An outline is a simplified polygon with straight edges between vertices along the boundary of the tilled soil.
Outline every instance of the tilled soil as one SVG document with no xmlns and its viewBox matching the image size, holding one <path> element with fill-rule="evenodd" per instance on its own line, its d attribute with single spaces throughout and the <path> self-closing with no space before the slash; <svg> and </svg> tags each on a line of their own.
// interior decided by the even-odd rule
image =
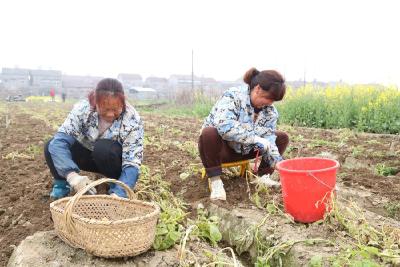
<svg viewBox="0 0 400 267">
<path fill-rule="evenodd" d="M 21 153 L 25 153 L 26 148 L 30 145 L 41 149 L 32 159 L 23 158 L 5 159 L 0 160 L 0 188 L 1 192 L 0 201 L 0 266 L 5 265 L 13 250 L 13 246 L 18 245 L 19 242 L 27 236 L 41 230 L 50 230 L 52 226 L 49 209 L 49 191 L 51 187 L 51 178 L 42 153 L 45 135 L 53 131 L 44 125 L 42 121 L 35 119 L 30 119 L 26 116 L 19 114 L 12 115 L 12 123 L 6 130 L 4 127 L 0 128 L 1 142 L 1 156 L 3 157 L 17 151 Z"/>
<path fill-rule="evenodd" d="M 10 108 L 11 123 L 6 129 L 4 121 L 5 114 L 0 114 L 0 157 L 0 191 L 0 266 L 6 265 L 14 247 L 27 236 L 39 231 L 52 229 L 49 208 L 50 201 L 49 194 L 51 188 L 52 178 L 45 162 L 43 154 L 43 145 L 55 132 L 52 124 L 36 116 L 23 114 L 30 110 L 41 111 L 31 103 L 18 103 Z M 284 156 L 290 158 L 301 156 L 315 156 L 319 155 L 337 158 L 342 166 L 337 177 L 339 186 L 352 188 L 368 192 L 371 196 L 362 200 L 363 207 L 385 216 L 389 215 L 384 205 L 400 202 L 400 173 L 387 177 L 377 174 L 374 169 L 378 163 L 384 163 L 388 166 L 400 167 L 400 143 L 398 135 L 380 135 L 355 133 L 347 130 L 327 130 L 283 126 L 279 128 L 289 133 L 290 145 Z M 201 162 L 197 154 L 197 140 L 202 121 L 198 119 L 184 117 L 175 118 L 143 112 L 142 117 L 145 124 L 145 143 L 144 164 L 148 166 L 152 172 L 160 172 L 166 180 L 171 183 L 171 189 L 176 195 L 181 196 L 193 209 L 200 203 L 205 204 L 209 202 L 209 192 L 206 179 L 200 179 Z M 234 206 L 245 207 L 252 204 L 249 199 L 248 186 L 245 178 L 238 177 L 226 171 L 223 177 L 228 201 L 225 203 L 217 203 L 228 209 Z M 271 191 L 269 197 L 280 200 L 281 196 L 279 191 Z M 70 106 L 60 105 L 60 113 L 67 115 Z M 399 220 L 400 211 L 390 214 Z M 22 110 L 16 105 L 24 105 Z M 254 193 L 254 189 L 250 184 L 250 190 Z M 182 178 L 181 173 L 189 174 Z"/>
<path fill-rule="evenodd" d="M 330 130 L 296 127 L 282 126 L 281 129 L 289 134 L 290 144 L 284 156 L 286 158 L 318 156 L 334 158 L 338 160 L 341 166 L 339 170 L 337 180 L 340 187 L 349 187 L 372 193 L 372 198 L 364 200 L 364 207 L 386 216 L 388 215 L 382 207 L 387 203 L 396 203 L 400 201 L 400 173 L 387 177 L 377 174 L 375 168 L 377 164 L 383 163 L 387 166 L 400 168 L 400 135 L 384 135 L 361 133 L 355 133 L 346 129 Z M 208 203 L 209 192 L 206 179 L 202 179 L 199 172 L 191 172 L 191 176 L 185 180 L 180 179 L 180 175 L 192 166 L 202 167 L 199 157 L 194 157 L 186 151 L 179 151 L 173 143 L 178 142 L 192 141 L 197 146 L 197 141 L 202 122 L 198 119 L 178 118 L 172 119 L 157 115 L 146 115 L 146 135 L 155 137 L 156 142 L 170 140 L 160 148 L 148 143 L 145 155 L 145 164 L 149 164 L 151 169 L 165 166 L 166 171 L 165 178 L 171 182 L 171 187 L 174 193 L 183 196 L 187 203 L 196 204 L 200 202 Z M 229 175 L 223 176 L 228 202 L 224 206 L 245 206 L 250 204 L 246 179 Z M 279 191 L 273 191 L 273 198 L 280 199 Z M 373 199 L 384 199 L 380 203 L 376 203 Z M 178 129 L 182 132 L 178 135 L 173 129 Z M 254 192 L 253 188 L 250 184 L 250 191 Z M 164 129 L 160 135 L 160 128 Z M 353 160 L 357 165 L 353 164 Z M 400 212 L 396 215 L 400 216 Z"/>
</svg>

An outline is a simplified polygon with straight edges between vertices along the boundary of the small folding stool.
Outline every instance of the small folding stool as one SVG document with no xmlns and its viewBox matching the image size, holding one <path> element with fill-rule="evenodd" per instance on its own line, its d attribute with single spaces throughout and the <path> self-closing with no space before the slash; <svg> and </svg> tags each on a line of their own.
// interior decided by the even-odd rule
<svg viewBox="0 0 400 267">
<path fill-rule="evenodd" d="M 221 166 L 222 168 L 235 167 L 240 167 L 240 176 L 243 177 L 245 176 L 246 172 L 246 170 L 250 170 L 250 160 L 243 160 L 239 161 L 226 163 L 222 163 Z M 205 175 L 206 177 L 206 172 L 205 168 L 202 168 L 201 173 L 202 171 L 201 179 L 204 179 Z"/>
</svg>

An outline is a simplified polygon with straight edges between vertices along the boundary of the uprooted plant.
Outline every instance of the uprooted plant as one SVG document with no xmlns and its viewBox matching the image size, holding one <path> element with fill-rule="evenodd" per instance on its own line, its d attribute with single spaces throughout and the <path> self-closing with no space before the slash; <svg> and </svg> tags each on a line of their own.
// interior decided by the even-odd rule
<svg viewBox="0 0 400 267">
<path fill-rule="evenodd" d="M 341 245 L 342 249 L 340 255 L 333 256 L 330 260 L 334 266 L 351 266 L 364 263 L 364 266 L 378 266 L 382 264 L 400 264 L 400 229 L 387 225 L 383 225 L 379 228 L 372 225 L 365 217 L 364 212 L 355 202 L 344 200 L 344 204 L 337 201 L 337 199 L 332 198 L 332 208 L 327 214 L 325 218 L 325 223 L 330 226 L 340 239 L 343 239 L 343 235 L 339 234 L 340 231 L 345 231 L 351 237 L 352 241 L 344 240 Z"/>
<path fill-rule="evenodd" d="M 187 241 L 192 240 L 201 239 L 210 242 L 214 247 L 222 239 L 222 235 L 218 229 L 219 217 L 215 216 L 209 216 L 208 212 L 202 207 L 198 207 L 197 212 L 197 220 L 188 220 L 188 227 L 184 236 L 181 240 L 179 252 L 178 254 L 181 266 L 201 266 L 196 255 L 189 250 L 186 249 Z M 242 265 L 236 260 L 235 254 L 232 248 L 226 247 L 215 253 L 204 248 L 203 253 L 211 262 L 202 266 L 231 266 L 238 267 Z M 224 252 L 229 251 L 233 258 L 229 258 Z"/>
<path fill-rule="evenodd" d="M 250 246 L 256 246 L 257 256 L 255 260 L 255 266 L 282 266 L 286 255 L 290 248 L 296 244 L 302 242 L 308 245 L 323 242 L 336 247 L 339 252 L 335 255 L 325 259 L 319 255 L 311 258 L 310 266 L 323 266 L 324 260 L 329 262 L 331 266 L 370 266 L 393 265 L 400 264 L 400 230 L 393 227 L 387 226 L 376 227 L 370 224 L 364 215 L 364 211 L 353 202 L 344 199 L 339 203 L 333 194 L 330 203 L 326 203 L 327 211 L 324 220 L 315 223 L 322 224 L 336 234 L 332 239 L 279 240 L 272 234 L 261 233 L 260 229 L 265 223 L 269 216 L 278 214 L 285 217 L 290 223 L 294 223 L 292 219 L 283 212 L 281 204 L 277 204 L 273 201 L 257 202 L 257 195 L 261 192 L 255 187 L 256 191 L 252 194 L 250 194 L 250 198 L 260 209 L 265 210 L 267 214 L 260 224 L 249 227 L 244 234 L 236 239 L 238 242 L 236 249 L 239 255 L 250 248 Z M 269 231 L 275 232 L 273 227 L 268 227 Z"/>
</svg>

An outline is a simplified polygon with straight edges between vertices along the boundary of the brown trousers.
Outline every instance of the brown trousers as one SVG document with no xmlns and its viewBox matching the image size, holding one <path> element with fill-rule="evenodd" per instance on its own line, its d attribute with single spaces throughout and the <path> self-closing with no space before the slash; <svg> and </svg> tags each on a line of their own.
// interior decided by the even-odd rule
<svg viewBox="0 0 400 267">
<path fill-rule="evenodd" d="M 218 176 L 222 174 L 221 163 L 233 162 L 248 159 L 252 159 L 256 157 L 256 151 L 251 150 L 249 154 L 244 155 L 237 153 L 228 145 L 227 141 L 223 140 L 217 131 L 217 129 L 213 127 L 207 127 L 203 129 L 198 142 L 198 147 L 201 159 L 206 171 L 208 177 Z M 276 144 L 281 155 L 284 153 L 289 142 L 289 137 L 284 131 L 275 131 L 276 138 Z M 258 170 L 258 175 L 270 174 L 275 170 L 269 166 L 268 167 L 266 162 L 262 160 Z"/>
</svg>

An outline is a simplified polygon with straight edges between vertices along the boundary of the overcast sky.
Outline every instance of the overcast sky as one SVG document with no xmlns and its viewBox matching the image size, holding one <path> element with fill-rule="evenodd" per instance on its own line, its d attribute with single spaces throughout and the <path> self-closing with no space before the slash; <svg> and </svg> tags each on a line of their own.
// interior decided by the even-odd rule
<svg viewBox="0 0 400 267">
<path fill-rule="evenodd" d="M 196 75 L 212 77 L 221 80 L 234 80 L 240 78 L 247 69 L 253 66 L 259 69 L 276 69 L 284 74 L 288 80 L 302 79 L 305 71 L 307 80 L 333 81 L 341 79 L 346 82 L 375 82 L 400 85 L 400 5 L 394 0 L 358 1 L 344 0 L 324 1 L 290 0 L 268 1 L 177 0 L 107 1 L 59 0 L 40 1 L 0 0 L 0 67 L 58 69 L 67 74 L 97 75 L 115 77 L 119 72 L 138 73 L 145 77 L 152 75 L 167 77 L 171 74 L 191 74 L 191 51 L 194 50 L 194 70 Z"/>
</svg>

